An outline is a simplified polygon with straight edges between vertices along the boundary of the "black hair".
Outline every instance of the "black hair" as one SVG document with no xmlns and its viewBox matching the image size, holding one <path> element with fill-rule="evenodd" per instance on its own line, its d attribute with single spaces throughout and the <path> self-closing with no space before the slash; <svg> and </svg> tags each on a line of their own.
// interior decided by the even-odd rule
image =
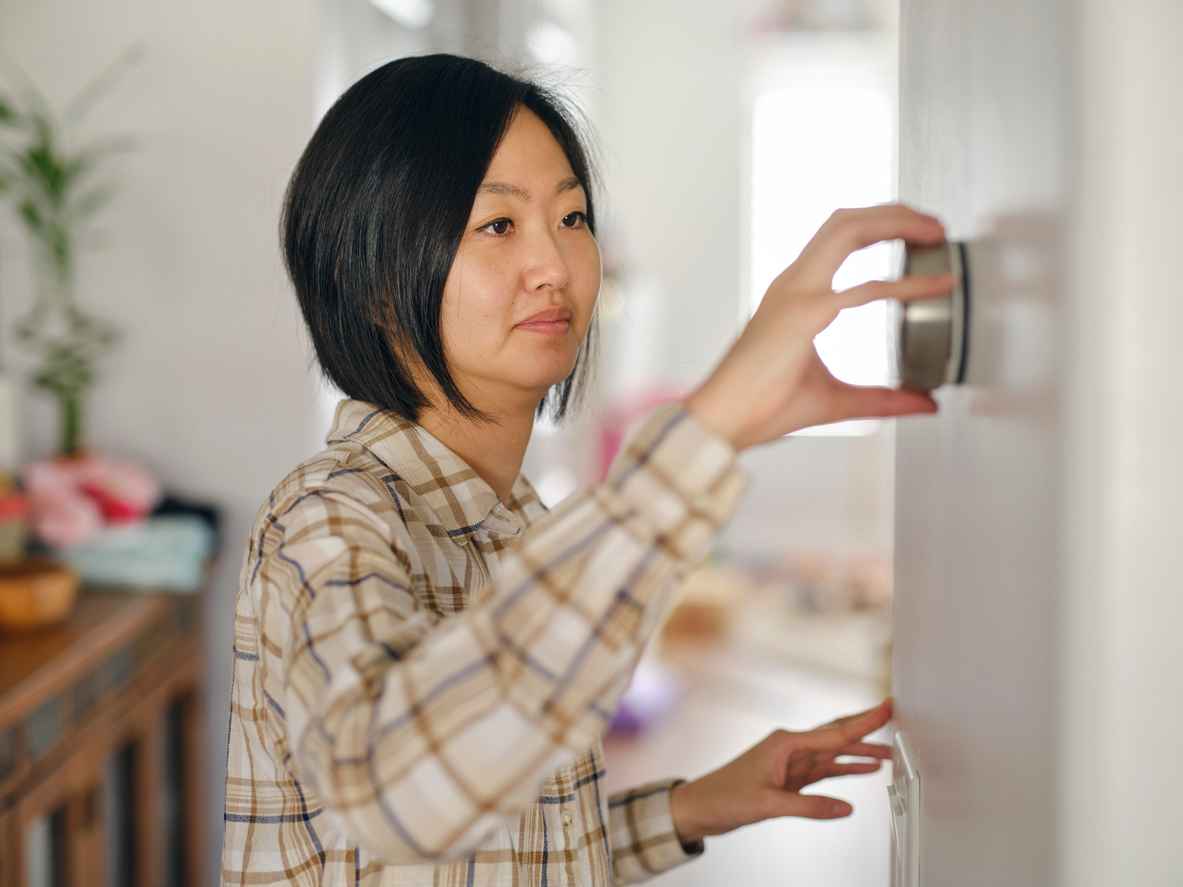
<svg viewBox="0 0 1183 887">
<path fill-rule="evenodd" d="M 586 225 L 595 235 L 594 188 L 599 178 L 592 165 L 591 142 L 578 122 L 583 113 L 557 91 L 532 79 L 507 73 L 477 59 L 443 53 L 399 58 L 379 66 L 348 88 L 325 114 L 296 165 L 286 189 L 280 221 L 280 237 L 287 273 L 293 284 L 323 374 L 346 396 L 366 401 L 416 422 L 430 400 L 410 375 L 407 357 L 420 359 L 459 414 L 492 422 L 458 390 L 446 364 L 439 320 L 445 282 L 469 218 L 477 190 L 514 115 L 522 105 L 540 117 L 561 146 L 587 197 Z M 598 311 L 594 313 L 571 374 L 541 398 L 534 417 L 541 418 L 548 405 L 556 425 L 566 416 L 570 400 L 581 402 L 596 358 Z"/>
</svg>

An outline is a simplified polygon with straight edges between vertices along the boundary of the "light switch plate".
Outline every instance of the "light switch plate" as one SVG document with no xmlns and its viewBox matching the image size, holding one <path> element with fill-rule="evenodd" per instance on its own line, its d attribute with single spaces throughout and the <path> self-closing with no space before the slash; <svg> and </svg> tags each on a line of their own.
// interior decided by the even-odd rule
<svg viewBox="0 0 1183 887">
<path fill-rule="evenodd" d="M 919 850 L 921 814 L 920 799 L 920 780 L 915 757 L 903 733 L 896 729 L 893 739 L 893 772 L 892 783 L 888 788 L 892 828 L 892 887 L 920 887 L 919 866 Z"/>
</svg>

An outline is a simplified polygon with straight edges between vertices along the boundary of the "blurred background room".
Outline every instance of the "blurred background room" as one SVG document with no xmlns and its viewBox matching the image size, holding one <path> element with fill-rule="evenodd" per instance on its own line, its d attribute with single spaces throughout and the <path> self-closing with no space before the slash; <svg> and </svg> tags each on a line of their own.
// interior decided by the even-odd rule
<svg viewBox="0 0 1183 887">
<path fill-rule="evenodd" d="M 6 835 L 19 828 L 26 882 L 50 885 L 59 869 L 95 861 L 116 885 L 133 869 L 169 884 L 201 870 L 210 883 L 219 858 L 233 603 L 248 528 L 268 491 L 292 466 L 321 447 L 339 393 L 322 384 L 280 258 L 276 233 L 283 186 L 320 117 L 349 84 L 399 55 L 455 51 L 558 83 L 593 122 L 606 187 L 597 204 L 604 269 L 600 378 L 586 410 L 563 428 L 537 427 L 523 467 L 549 506 L 600 479 L 630 423 L 660 401 L 683 396 L 712 369 L 778 275 L 833 209 L 896 199 L 897 8 L 892 0 L 302 0 L 186 3 L 139 0 L 0 0 L 0 134 L 10 187 L 0 197 L 0 467 L 9 475 L 0 515 L 11 542 L 20 525 L 24 561 L 59 605 L 38 628 L 37 604 L 12 609 L 0 647 L 0 786 L 54 760 L 63 737 L 95 737 L 94 776 L 64 781 L 0 817 Z M 874 704 L 890 691 L 894 424 L 866 419 L 808 430 L 741 456 L 753 477 L 745 500 L 644 658 L 606 739 L 609 790 L 668 775 L 701 776 L 779 728 L 805 729 Z M 777 820 L 709 840 L 705 857 L 662 878 L 667 885 L 887 885 L 890 856 L 888 767 L 822 788 L 853 802 L 855 815 L 839 821 Z M 838 377 L 861 384 L 888 384 L 888 333 L 883 302 L 846 312 L 817 342 L 822 358 Z M 851 256 L 834 286 L 891 276 L 895 255 L 882 244 Z M 103 697 L 139 687 L 157 701 L 118 723 L 87 726 Z M 189 647 L 179 665 L 162 667 L 137 637 L 160 636 L 160 623 Z M 38 106 L 29 87 L 44 97 L 53 130 L 15 125 Z M 142 834 L 123 811 L 129 796 L 158 820 Z M 40 194 L 41 215 L 25 207 L 21 187 Z"/>
</svg>

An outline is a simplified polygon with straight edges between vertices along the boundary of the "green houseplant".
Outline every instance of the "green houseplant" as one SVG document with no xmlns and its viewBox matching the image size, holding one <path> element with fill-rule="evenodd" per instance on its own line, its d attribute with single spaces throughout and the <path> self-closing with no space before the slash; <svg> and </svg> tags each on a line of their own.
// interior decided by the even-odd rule
<svg viewBox="0 0 1183 887">
<path fill-rule="evenodd" d="M 106 156 L 135 146 L 128 137 L 101 139 L 73 149 L 68 145 L 74 126 L 122 68 L 139 55 L 138 46 L 126 51 L 68 103 L 59 123 L 42 94 L 26 77 L 21 103 L 8 91 L 0 89 L 0 200 L 9 199 L 29 239 L 35 290 L 31 311 L 13 324 L 17 341 L 39 360 L 31 376 L 32 384 L 56 398 L 60 414 L 59 456 L 70 458 L 82 455 L 84 439 L 84 400 L 94 380 L 96 361 L 118 341 L 119 333 L 111 322 L 82 310 L 76 302 L 77 258 L 85 227 L 116 191 L 110 182 L 95 183 L 95 174 Z"/>
</svg>

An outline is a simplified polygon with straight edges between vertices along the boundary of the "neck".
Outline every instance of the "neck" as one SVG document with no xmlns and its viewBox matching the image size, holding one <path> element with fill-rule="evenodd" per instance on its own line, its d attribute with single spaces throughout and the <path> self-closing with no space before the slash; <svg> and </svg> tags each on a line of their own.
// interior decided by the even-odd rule
<svg viewBox="0 0 1183 887">
<path fill-rule="evenodd" d="M 502 503 L 508 506 L 514 483 L 519 474 L 534 425 L 535 400 L 532 404 L 526 401 L 511 408 L 497 408 L 473 401 L 476 406 L 492 416 L 497 422 L 482 422 L 459 416 L 448 404 L 448 409 L 427 408 L 421 411 L 418 423 L 466 462 L 495 492 Z"/>
</svg>

